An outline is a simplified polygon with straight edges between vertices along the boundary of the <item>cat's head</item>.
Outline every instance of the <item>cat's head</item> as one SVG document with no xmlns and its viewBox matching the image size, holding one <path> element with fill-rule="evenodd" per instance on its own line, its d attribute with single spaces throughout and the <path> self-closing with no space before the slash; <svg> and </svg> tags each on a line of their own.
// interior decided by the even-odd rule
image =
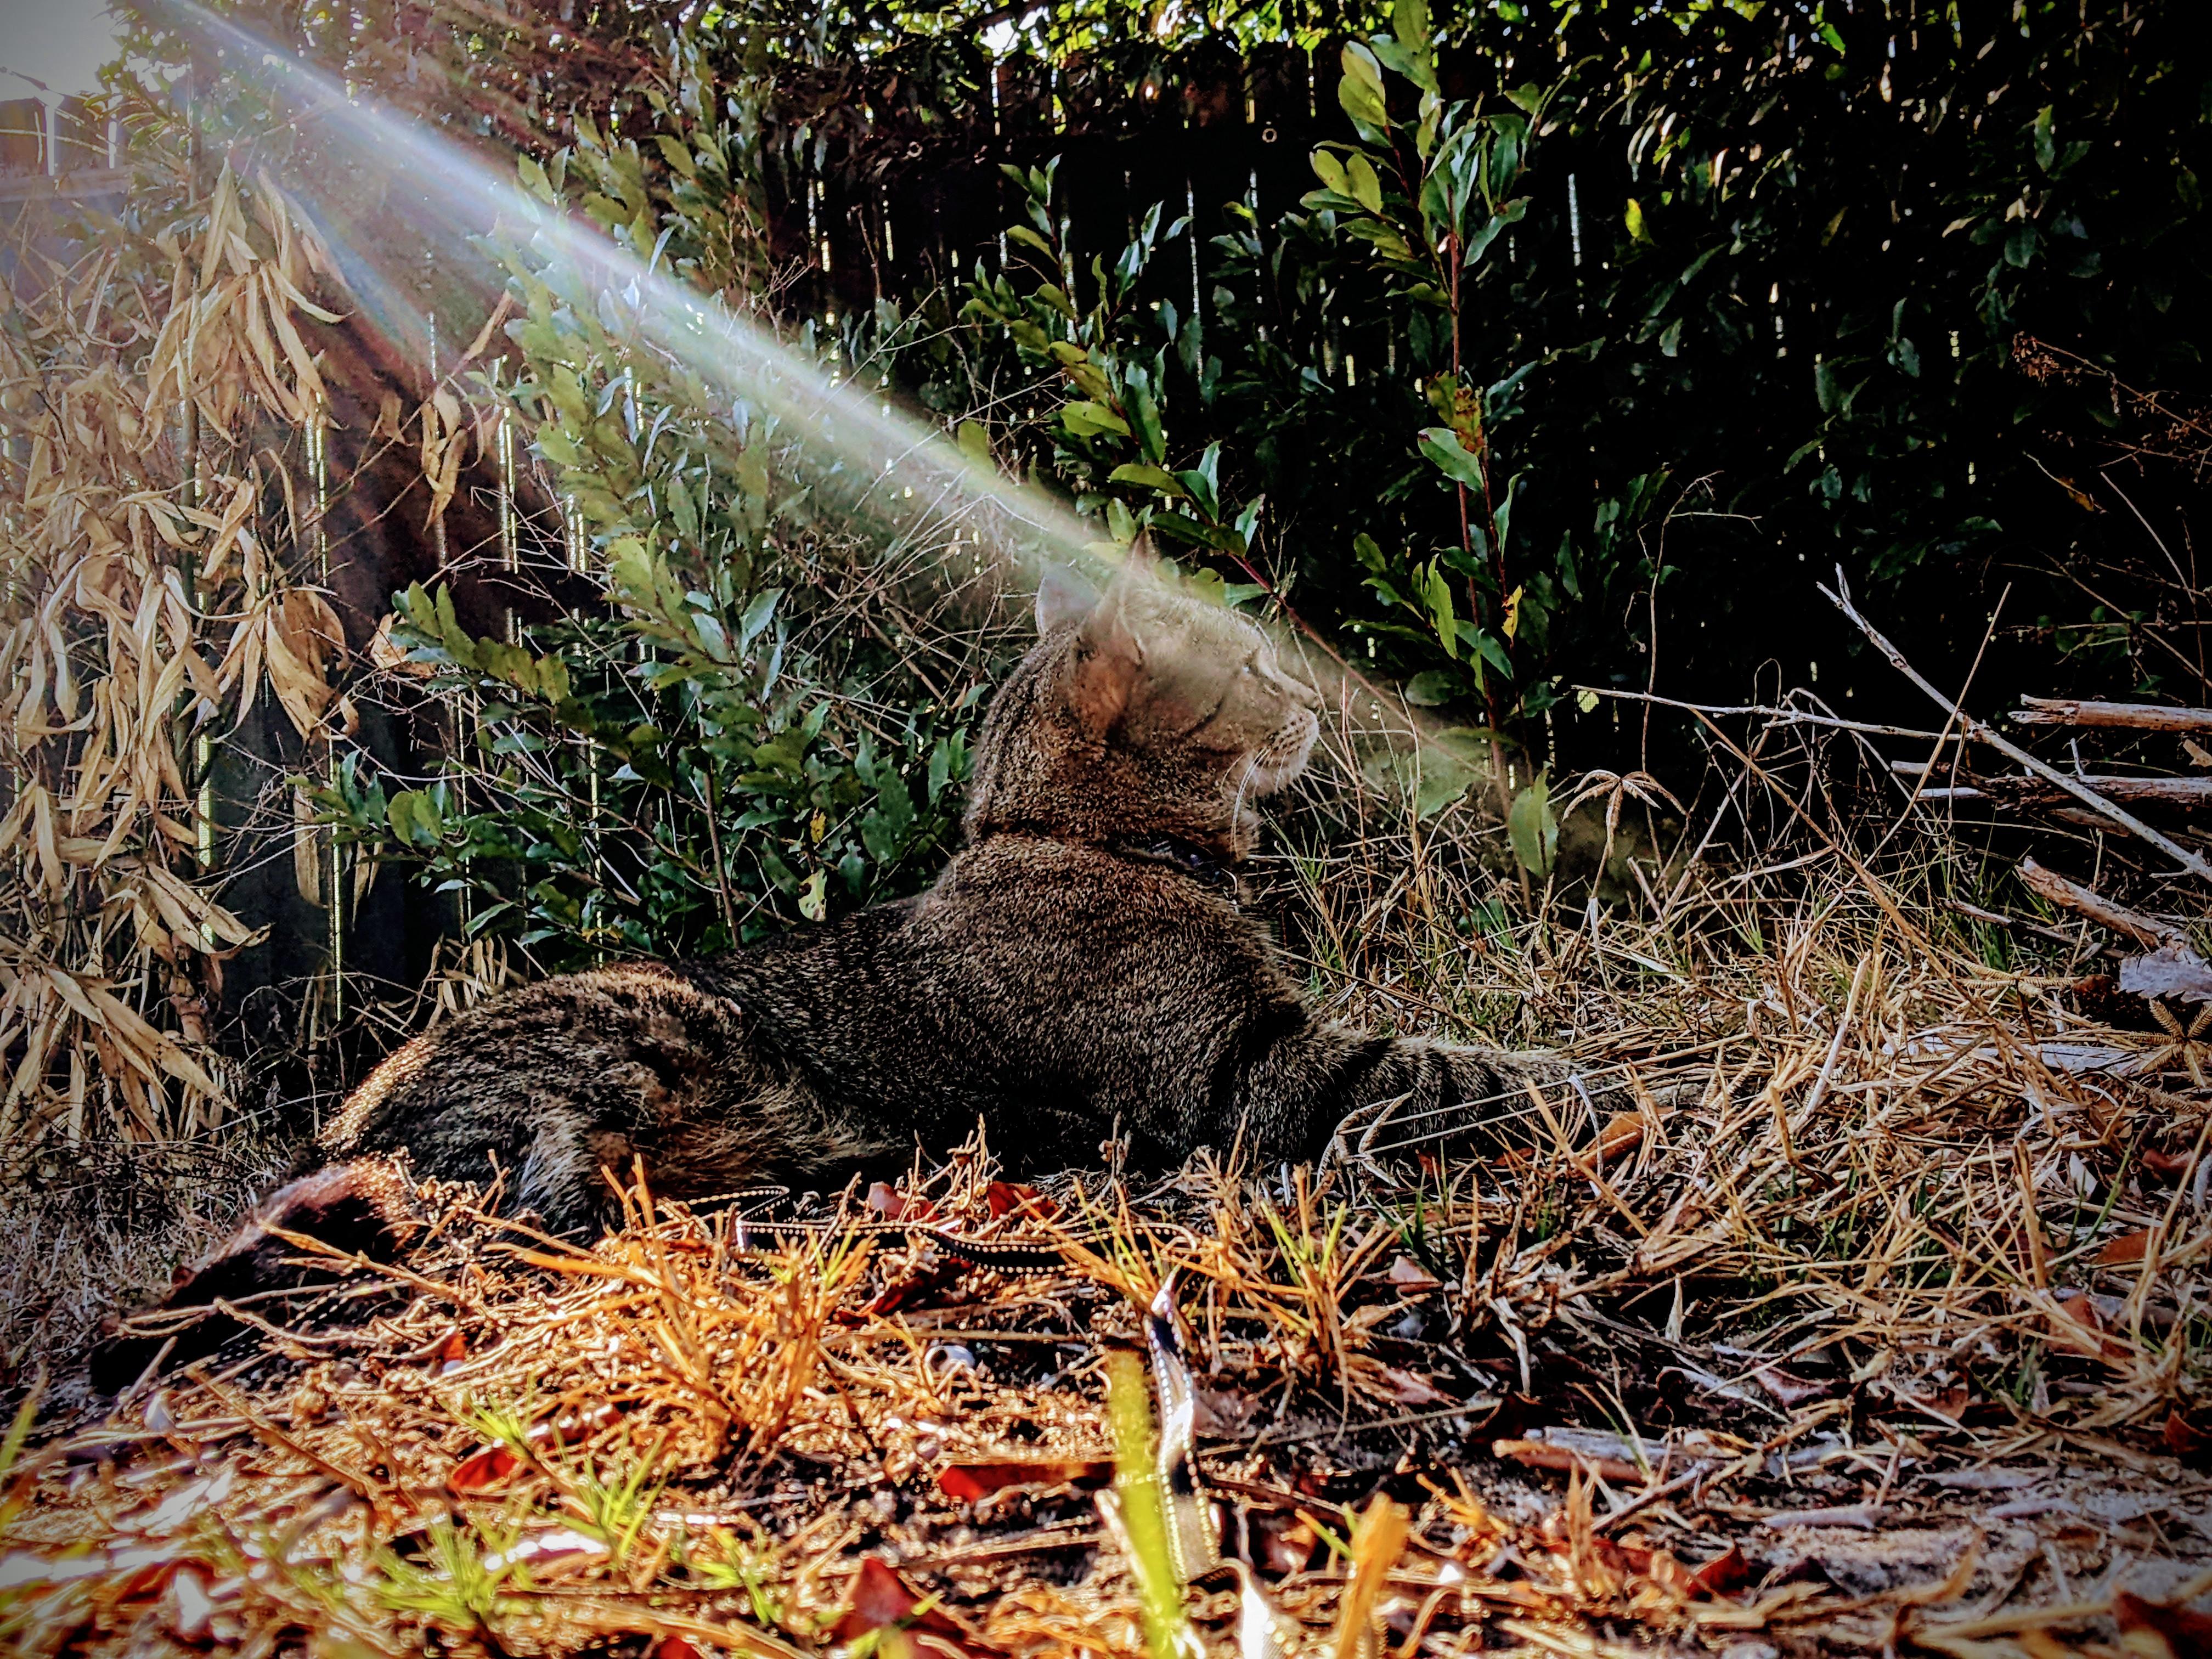
<svg viewBox="0 0 2212 1659">
<path fill-rule="evenodd" d="M 1139 558 L 1100 596 L 1079 580 L 1054 572 L 1039 587 L 1036 614 L 1041 638 L 995 698 L 981 738 L 966 817 L 970 836 L 1009 829 L 1092 842 L 1170 836 L 1236 857 L 1249 851 L 1259 826 L 1254 804 L 1302 772 L 1318 734 L 1315 693 L 1284 672 L 1268 635 L 1234 611 L 1176 592 L 1151 575 Z"/>
</svg>

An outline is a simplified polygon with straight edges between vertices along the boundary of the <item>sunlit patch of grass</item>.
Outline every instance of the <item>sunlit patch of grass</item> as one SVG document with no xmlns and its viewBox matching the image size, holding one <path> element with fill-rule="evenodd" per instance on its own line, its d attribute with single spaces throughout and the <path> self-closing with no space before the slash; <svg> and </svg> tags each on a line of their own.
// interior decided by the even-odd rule
<svg viewBox="0 0 2212 1659">
<path fill-rule="evenodd" d="M 388 1608 L 414 1616 L 448 1634 L 483 1642 L 501 1651 L 497 1626 L 520 1613 L 526 1603 L 511 1592 L 529 1588 L 527 1571 L 506 1558 L 522 1534 L 519 1526 L 489 1539 L 481 1529 L 440 1517 L 428 1527 L 422 1559 L 415 1560 L 387 1547 L 375 1557 L 373 1593 Z"/>
<path fill-rule="evenodd" d="M 1273 1245 L 1280 1277 L 1247 1280 L 1239 1288 L 1252 1307 L 1261 1310 L 1276 1328 L 1289 1369 L 1322 1387 L 1334 1386 L 1343 1401 L 1348 1401 L 1364 1370 L 1373 1365 L 1365 1354 L 1370 1333 L 1383 1310 L 1378 1307 L 1353 1310 L 1350 1291 L 1393 1235 L 1387 1228 L 1375 1228 L 1356 1241 L 1347 1236 L 1352 1208 L 1341 1203 L 1324 1206 L 1316 1198 L 1305 1170 L 1293 1170 L 1287 1208 L 1265 1195 L 1255 1206 Z"/>
<path fill-rule="evenodd" d="M 679 1533 L 671 1553 L 671 1565 L 691 1581 L 709 1590 L 738 1590 L 745 1595 L 754 1621 L 769 1629 L 783 1626 L 786 1608 L 776 1588 L 785 1570 L 772 1553 L 720 1527 L 710 1533 L 706 1547 L 695 1553 Z"/>
<path fill-rule="evenodd" d="M 578 1528 L 599 1540 L 606 1547 L 610 1563 L 618 1570 L 629 1563 L 641 1534 L 653 1522 L 661 1484 L 655 1477 L 665 1441 L 607 1479 L 597 1467 L 587 1468 L 571 1485 L 566 1497 Z"/>
</svg>

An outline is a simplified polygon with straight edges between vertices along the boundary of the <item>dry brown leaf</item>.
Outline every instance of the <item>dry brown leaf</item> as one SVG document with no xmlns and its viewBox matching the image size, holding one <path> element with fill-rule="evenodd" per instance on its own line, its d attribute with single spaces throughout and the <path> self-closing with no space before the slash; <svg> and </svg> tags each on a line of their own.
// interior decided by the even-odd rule
<svg viewBox="0 0 2212 1659">
<path fill-rule="evenodd" d="M 2136 1263 L 2143 1261 L 2151 1235 L 2150 1230 L 2141 1230 L 2108 1240 L 2092 1260 L 2096 1267 L 2115 1267 Z"/>
<path fill-rule="evenodd" d="M 1443 1282 L 1427 1269 L 1402 1253 L 1394 1259 L 1387 1274 L 1388 1281 L 1402 1292 L 1411 1295 L 1424 1295 L 1442 1288 Z"/>
<path fill-rule="evenodd" d="M 2152 1659 L 2195 1659 L 2212 1652 L 2212 1618 L 2187 1608 L 2153 1602 L 2124 1589 L 2114 1592 L 2112 1603 L 2112 1616 L 2126 1651 Z"/>
</svg>

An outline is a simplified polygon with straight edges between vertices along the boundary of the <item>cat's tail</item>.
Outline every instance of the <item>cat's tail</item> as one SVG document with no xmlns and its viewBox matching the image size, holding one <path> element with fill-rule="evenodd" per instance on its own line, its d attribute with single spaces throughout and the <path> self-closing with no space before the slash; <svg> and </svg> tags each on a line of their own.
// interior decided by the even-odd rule
<svg viewBox="0 0 2212 1659">
<path fill-rule="evenodd" d="M 324 1166 L 291 1179 L 257 1203 L 232 1236 L 195 1264 L 179 1268 L 170 1291 L 154 1304 L 116 1322 L 90 1352 L 89 1382 L 100 1395 L 118 1395 L 156 1366 L 176 1367 L 210 1355 L 248 1327 L 240 1310 L 281 1318 L 281 1309 L 266 1310 L 277 1293 L 327 1281 L 343 1269 L 338 1256 L 327 1259 L 282 1235 L 307 1237 L 344 1256 L 360 1255 L 376 1261 L 393 1261 L 422 1224 L 412 1185 L 401 1168 L 386 1158 L 361 1158 Z"/>
</svg>

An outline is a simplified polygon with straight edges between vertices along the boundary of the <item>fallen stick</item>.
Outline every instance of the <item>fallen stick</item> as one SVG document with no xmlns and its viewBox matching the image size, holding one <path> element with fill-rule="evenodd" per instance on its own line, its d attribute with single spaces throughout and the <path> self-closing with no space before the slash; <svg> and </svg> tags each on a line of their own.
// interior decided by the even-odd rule
<svg viewBox="0 0 2212 1659">
<path fill-rule="evenodd" d="M 1820 589 L 1899 672 L 1939 705 L 1956 714 L 1964 734 L 1996 749 L 2039 777 L 2055 784 L 2102 817 L 2123 828 L 2160 849 L 2191 873 L 2212 883 L 2212 863 L 2027 751 L 1966 712 L 1919 673 L 1894 646 L 1859 613 L 1851 601 L 1842 566 L 1836 567 L 1837 589 Z"/>
<path fill-rule="evenodd" d="M 2057 698 L 2022 696 L 2023 707 L 2011 716 L 2018 723 L 2129 729 L 2183 733 L 2212 732 L 2212 709 Z"/>
<path fill-rule="evenodd" d="M 1634 1463 L 1620 1458 L 1583 1452 L 1572 1446 L 1517 1438 L 1494 1440 L 1492 1449 L 1495 1456 L 1516 1462 L 1527 1467 L 1570 1473 L 1577 1469 L 1595 1474 L 1610 1483 L 1618 1484 L 1648 1478 L 1645 1471 Z"/>
<path fill-rule="evenodd" d="M 2118 801 L 2137 801 L 2184 807 L 2212 804 L 2212 776 L 2165 778 L 2124 777 L 2092 775 L 2081 781 L 2106 799 Z M 1985 780 L 1984 789 L 1994 784 L 2008 784 L 2025 796 L 2033 787 L 2027 780 Z"/>
<path fill-rule="evenodd" d="M 2084 775 L 2075 780 L 2111 800 L 2149 802 L 2185 807 L 2212 805 L 2212 776 L 2151 778 L 2112 775 Z M 2034 777 L 2007 776 L 1977 776 L 1970 786 L 1921 791 L 1917 799 L 1989 799 L 2008 805 L 2027 805 L 2054 803 L 2064 798 L 2062 793 Z M 1891 761 L 1892 770 L 1901 775 L 1917 775 L 1924 769 L 1924 762 Z"/>
<path fill-rule="evenodd" d="M 1728 705 L 1705 705 L 1650 694 L 1607 687 L 1577 685 L 1571 689 L 1597 696 L 1643 703 L 1712 716 L 1759 715 L 1767 717 L 1776 724 L 1805 724 L 1876 736 L 1886 736 L 1942 743 L 1956 740 L 1953 734 L 1848 719 L 1793 708 L 1759 704 Z"/>
<path fill-rule="evenodd" d="M 2024 918 L 2011 916 L 1984 908 L 1954 898 L 1947 898 L 1943 902 L 1952 910 L 1987 924 L 2014 927 L 2037 934 L 2063 945 L 2072 945 L 2075 942 L 2073 938 L 2061 931 Z"/>
<path fill-rule="evenodd" d="M 2038 864 L 2033 857 L 2024 858 L 2018 867 L 2019 878 L 2033 892 L 2053 903 L 2075 911 L 2106 927 L 2130 935 L 2148 948 L 2186 941 L 2186 934 L 2172 924 L 2123 908 L 2091 890 Z"/>
</svg>

